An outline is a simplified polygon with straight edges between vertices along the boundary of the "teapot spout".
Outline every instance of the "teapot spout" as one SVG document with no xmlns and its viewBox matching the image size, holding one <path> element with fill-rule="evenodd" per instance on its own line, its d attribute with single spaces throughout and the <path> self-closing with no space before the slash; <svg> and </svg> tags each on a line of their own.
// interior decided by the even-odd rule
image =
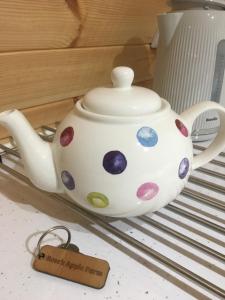
<svg viewBox="0 0 225 300">
<path fill-rule="evenodd" d="M 158 16 L 158 23 L 160 40 L 159 42 L 161 47 L 168 47 L 170 44 L 173 38 L 176 31 L 178 24 L 179 26 L 180 21 L 183 16 L 183 12 L 174 12 L 176 13 L 172 13 L 162 14 Z"/>
<path fill-rule="evenodd" d="M 43 141 L 34 130 L 22 113 L 17 110 L 10 110 L 0 113 L 0 124 L 7 128 L 12 135 L 19 149 L 24 165 L 25 170 L 29 178 L 34 185 L 43 190 L 51 192 L 62 192 L 57 178 L 57 174 L 54 162 L 53 155 L 50 143 Z"/>
</svg>

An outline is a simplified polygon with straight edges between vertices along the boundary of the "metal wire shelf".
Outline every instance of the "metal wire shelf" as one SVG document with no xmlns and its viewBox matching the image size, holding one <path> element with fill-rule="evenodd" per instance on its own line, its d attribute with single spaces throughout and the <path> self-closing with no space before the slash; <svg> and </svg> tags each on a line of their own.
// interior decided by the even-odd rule
<svg viewBox="0 0 225 300">
<path fill-rule="evenodd" d="M 205 216 L 209 216 L 208 209 L 212 208 L 225 214 L 225 185 L 215 183 L 213 178 L 224 180 L 225 176 L 224 167 L 225 169 L 225 162 L 222 160 L 225 155 L 223 151 L 217 158 L 210 163 L 220 167 L 220 172 L 209 169 L 206 167 L 198 169 L 199 174 L 205 174 L 211 177 L 209 181 L 195 176 L 190 176 L 189 182 L 195 185 L 197 189 L 190 187 L 186 187 L 181 194 L 184 198 L 191 199 L 192 203 L 201 204 L 202 215 L 197 214 L 194 206 L 192 211 L 188 210 L 183 206 L 177 204 L 182 203 L 182 200 L 175 200 L 164 208 L 164 212 L 175 214 L 178 218 L 182 218 L 209 229 L 208 238 L 218 242 L 213 233 L 225 234 L 225 227 L 220 223 L 214 221 L 213 214 L 211 219 Z M 193 282 L 201 287 L 214 294 L 225 299 L 225 289 L 200 275 L 172 259 L 155 250 L 150 246 L 133 237 L 114 224 L 110 218 L 106 218 L 89 212 L 80 207 L 65 197 L 57 194 L 43 192 L 49 197 L 52 197 L 62 202 L 68 207 L 73 210 L 83 218 L 96 224 L 108 232 L 139 251 L 156 260 L 162 264 Z M 130 223 L 137 222 L 135 226 L 142 232 L 147 232 L 146 226 L 150 225 L 161 232 L 170 236 L 175 239 L 184 243 L 211 257 L 215 261 L 215 265 L 211 264 L 212 270 L 216 270 L 225 277 L 224 267 L 221 268 L 216 265 L 217 260 L 224 265 L 225 261 L 225 239 L 223 243 L 224 253 L 213 248 L 187 235 L 160 221 L 155 219 L 155 216 L 160 216 L 160 218 L 166 220 L 167 214 L 157 212 L 150 215 L 146 215 L 129 220 L 125 219 L 125 222 Z M 0 168 L 26 183 L 32 185 L 27 177 L 7 165 L 4 160 L 10 155 L 20 158 L 19 154 L 16 147 L 8 147 L 1 144 L 0 149 L 2 150 L 1 157 Z M 46 126 L 42 126 L 43 131 L 40 135 L 45 140 L 52 141 L 56 129 Z M 202 192 L 201 187 L 221 196 L 215 197 L 207 194 L 209 192 Z M 205 148 L 196 144 L 194 147 L 197 151 L 203 151 Z M 138 225 L 138 221 L 142 221 L 142 226 Z M 47 134 L 45 131 L 52 132 Z M 201 237 L 201 230 L 199 230 L 200 235 Z M 202 237 L 205 235 L 202 232 Z"/>
</svg>

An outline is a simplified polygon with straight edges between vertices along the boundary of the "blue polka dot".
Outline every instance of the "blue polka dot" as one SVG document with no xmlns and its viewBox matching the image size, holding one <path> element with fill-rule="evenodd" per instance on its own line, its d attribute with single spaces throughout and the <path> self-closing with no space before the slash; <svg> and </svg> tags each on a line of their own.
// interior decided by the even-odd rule
<svg viewBox="0 0 225 300">
<path fill-rule="evenodd" d="M 139 129 L 137 133 L 137 138 L 141 145 L 145 147 L 152 147 L 156 145 L 158 141 L 158 136 L 155 130 L 149 127 L 143 127 Z"/>
</svg>

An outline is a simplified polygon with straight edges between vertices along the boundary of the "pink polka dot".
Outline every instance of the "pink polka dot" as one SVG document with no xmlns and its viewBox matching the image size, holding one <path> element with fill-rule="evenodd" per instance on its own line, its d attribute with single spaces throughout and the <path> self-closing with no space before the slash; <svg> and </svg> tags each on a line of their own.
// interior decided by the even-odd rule
<svg viewBox="0 0 225 300">
<path fill-rule="evenodd" d="M 176 119 L 175 122 L 177 127 L 182 134 L 183 135 L 186 137 L 188 137 L 188 130 L 185 126 L 180 120 Z"/>
<path fill-rule="evenodd" d="M 72 127 L 68 127 L 64 129 L 60 136 L 60 144 L 64 147 L 69 145 L 73 139 L 74 135 L 74 131 Z"/>
<path fill-rule="evenodd" d="M 143 184 L 138 188 L 137 193 L 137 197 L 142 200 L 150 200 L 155 196 L 156 196 L 159 190 L 159 188 L 157 184 L 150 182 L 148 182 Z"/>
</svg>

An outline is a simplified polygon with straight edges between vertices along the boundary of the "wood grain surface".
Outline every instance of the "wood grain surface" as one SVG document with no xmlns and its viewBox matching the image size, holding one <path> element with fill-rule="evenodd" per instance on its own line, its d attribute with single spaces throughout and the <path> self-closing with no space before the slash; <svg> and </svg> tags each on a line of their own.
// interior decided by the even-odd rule
<svg viewBox="0 0 225 300">
<path fill-rule="evenodd" d="M 166 0 L 106 0 L 56 0 L 52 1 L 46 0 L 20 0 L 14 1 L 0 0 L 0 52 L 7 51 L 42 49 L 54 49 L 76 47 L 86 47 L 116 45 L 141 44 L 149 43 L 156 29 L 156 15 L 169 10 Z"/>
<path fill-rule="evenodd" d="M 135 72 L 135 81 L 138 82 L 148 80 L 152 78 L 152 74 L 151 63 L 154 59 L 154 55 L 150 50 L 148 45 L 141 45 L 137 46 L 120 46 L 87 48 L 82 48 L 59 50 L 48 50 L 5 53 L 0 53 L 0 111 L 13 108 L 17 108 L 22 109 L 52 102 L 81 95 L 91 88 L 111 83 L 110 75 L 113 67 L 120 65 L 124 65 L 132 67 Z"/>
<path fill-rule="evenodd" d="M 32 49 L 44 49 L 69 47 L 75 36 L 79 35 L 80 22 L 78 17 L 73 12 L 68 5 L 67 1 L 61 0 L 48 1 L 46 0 L 24 0 L 12 1 L 4 0 L 0 2 L 0 36 L 1 40 L 0 47 L 0 51 L 10 51 Z"/>
<path fill-rule="evenodd" d="M 149 43 L 156 30 L 157 16 L 160 13 L 165 12 L 170 10 L 167 0 L 119 0 L 83 0 L 77 2 L 80 8 L 81 24 L 81 29 L 80 34 L 75 41 L 74 45 L 80 47 L 114 45 L 132 45 Z"/>
<path fill-rule="evenodd" d="M 21 0 L 13 1 L 1 0 L 0 5 L 0 111 L 15 108 L 23 110 L 33 126 L 37 128 L 43 124 L 50 124 L 62 120 L 72 105 L 72 98 L 84 94 L 93 87 L 111 84 L 110 75 L 113 66 L 124 65 L 132 67 L 135 72 L 135 82 L 149 87 L 152 83 L 156 51 L 150 49 L 149 43 L 156 29 L 156 20 L 157 14 L 170 10 L 167 0 L 83 0 L 56 0 L 52 1 L 46 0 Z M 0 126 L 0 139 L 8 136 L 8 132 Z"/>
<path fill-rule="evenodd" d="M 86 255 L 76 252 L 69 250 L 51 246 L 47 245 L 41 248 L 42 257 L 36 257 L 34 261 L 33 266 L 35 270 L 59 277 L 92 287 L 97 288 L 102 288 L 105 284 L 108 274 L 110 268 L 108 262 L 104 260 Z"/>
</svg>

